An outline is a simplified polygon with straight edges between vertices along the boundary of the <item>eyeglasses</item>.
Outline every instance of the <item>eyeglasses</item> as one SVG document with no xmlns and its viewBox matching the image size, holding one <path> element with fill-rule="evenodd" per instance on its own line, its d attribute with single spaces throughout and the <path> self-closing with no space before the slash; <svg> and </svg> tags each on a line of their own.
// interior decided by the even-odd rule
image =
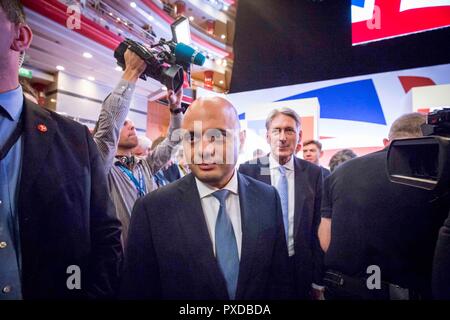
<svg viewBox="0 0 450 320">
<path fill-rule="evenodd" d="M 293 136 L 297 134 L 296 130 L 293 128 L 275 128 L 271 129 L 271 134 L 272 134 L 276 136 L 280 135 L 283 130 L 286 136 Z"/>
</svg>

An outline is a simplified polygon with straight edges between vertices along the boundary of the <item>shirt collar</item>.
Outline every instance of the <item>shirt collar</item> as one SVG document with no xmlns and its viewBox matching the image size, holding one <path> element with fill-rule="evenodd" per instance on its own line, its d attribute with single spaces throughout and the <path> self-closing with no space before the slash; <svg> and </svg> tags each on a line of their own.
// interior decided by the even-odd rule
<svg viewBox="0 0 450 320">
<path fill-rule="evenodd" d="M 23 107 L 23 103 L 24 101 L 22 88 L 19 84 L 18 88 L 0 94 L 0 104 L 6 111 L 13 120 L 14 121 L 18 121 L 20 117 Z"/>
<path fill-rule="evenodd" d="M 196 177 L 195 178 L 195 179 L 199 193 L 201 199 L 211 195 L 211 194 L 220 189 L 211 186 L 201 181 Z M 238 194 L 238 180 L 236 171 L 235 170 L 233 176 L 226 186 L 225 186 L 221 189 L 225 189 L 235 194 Z"/>
<path fill-rule="evenodd" d="M 269 156 L 269 163 L 270 169 L 276 169 L 281 166 L 277 160 L 276 161 L 271 153 Z M 294 155 L 292 155 L 289 161 L 285 164 L 284 165 L 285 168 L 289 170 L 294 170 Z"/>
</svg>

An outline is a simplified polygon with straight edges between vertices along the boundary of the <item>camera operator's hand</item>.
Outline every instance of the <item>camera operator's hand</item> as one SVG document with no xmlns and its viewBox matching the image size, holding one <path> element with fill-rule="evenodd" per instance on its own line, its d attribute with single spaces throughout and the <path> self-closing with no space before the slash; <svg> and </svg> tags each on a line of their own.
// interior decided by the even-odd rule
<svg viewBox="0 0 450 320">
<path fill-rule="evenodd" d="M 125 63 L 125 71 L 122 77 L 122 79 L 126 80 L 132 83 L 136 83 L 141 74 L 145 71 L 146 67 L 146 63 L 136 54 L 130 50 L 128 49 L 127 49 L 124 55 Z"/>
<path fill-rule="evenodd" d="M 168 90 L 167 95 L 167 99 L 169 103 L 169 106 L 171 111 L 181 108 L 181 102 L 183 95 L 183 88 L 181 87 L 176 93 L 172 90 Z"/>
</svg>

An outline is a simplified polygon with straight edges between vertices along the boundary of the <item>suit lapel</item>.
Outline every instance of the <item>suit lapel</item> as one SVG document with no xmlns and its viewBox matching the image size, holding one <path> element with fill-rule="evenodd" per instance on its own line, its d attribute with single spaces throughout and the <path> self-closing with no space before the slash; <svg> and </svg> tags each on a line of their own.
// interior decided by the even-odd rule
<svg viewBox="0 0 450 320">
<path fill-rule="evenodd" d="M 257 246 L 257 242 L 259 237 L 260 227 L 258 215 L 258 205 L 251 200 L 258 199 L 258 196 L 253 189 L 248 187 L 249 183 L 241 174 L 238 174 L 238 186 L 242 225 L 242 243 L 240 264 L 236 298 L 237 300 L 242 299 L 245 297 L 246 284 L 251 277 L 251 273 L 254 256 Z"/>
<path fill-rule="evenodd" d="M 26 100 L 24 101 L 24 130 L 23 137 L 24 141 L 22 170 L 21 174 L 19 199 L 24 201 L 28 197 L 27 192 L 32 186 L 35 180 L 44 164 L 54 138 L 56 132 L 57 126 L 56 122 L 51 118 L 49 112 L 41 107 L 37 106 Z"/>
<path fill-rule="evenodd" d="M 198 271 L 207 273 L 209 278 L 209 283 L 212 289 L 216 294 L 216 298 L 224 300 L 228 299 L 228 295 L 225 280 L 222 275 L 215 257 L 209 232 L 207 226 L 194 176 L 190 174 L 179 184 L 179 189 L 180 193 L 178 202 L 181 206 L 177 212 L 187 239 L 189 239 L 187 245 L 189 249 L 189 256 L 200 265 Z"/>
<path fill-rule="evenodd" d="M 33 184 L 41 171 L 46 162 L 46 158 L 52 145 L 57 128 L 57 124 L 50 116 L 48 111 L 24 99 L 24 114 L 23 149 L 21 174 L 19 191 L 18 208 L 22 252 L 24 273 L 23 290 L 25 298 L 29 288 L 26 286 L 32 281 L 26 281 L 35 276 L 34 266 L 38 265 L 39 256 L 32 254 L 38 251 L 38 233 L 39 217 L 36 211 L 38 209 L 31 207 L 37 203 L 31 201 L 36 197 L 33 197 Z"/>
<path fill-rule="evenodd" d="M 298 234 L 301 223 L 304 218 L 302 214 L 305 200 L 305 182 L 306 180 L 304 176 L 304 168 L 301 164 L 298 158 L 294 157 L 294 165 L 295 187 L 295 192 L 294 215 L 294 239 L 297 239 L 297 234 Z M 293 241 L 296 242 L 296 240 Z"/>
</svg>

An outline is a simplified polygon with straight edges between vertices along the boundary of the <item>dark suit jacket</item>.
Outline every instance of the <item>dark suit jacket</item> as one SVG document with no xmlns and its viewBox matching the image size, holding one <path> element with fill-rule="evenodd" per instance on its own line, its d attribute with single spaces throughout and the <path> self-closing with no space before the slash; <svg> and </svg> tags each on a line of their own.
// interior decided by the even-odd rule
<svg viewBox="0 0 450 320">
<path fill-rule="evenodd" d="M 118 274 L 122 252 L 120 240 L 120 223 L 115 217 L 114 210 L 108 194 L 103 166 L 100 156 L 87 128 L 25 100 L 24 107 L 24 122 L 22 168 L 19 189 L 18 211 L 22 258 L 22 289 L 24 299 L 112 298 L 117 285 Z M 81 290 L 68 290 L 66 282 L 71 274 L 67 274 L 67 268 L 72 265 L 80 266 L 81 272 Z M 36 128 L 41 124 L 46 126 L 47 132 L 41 132 Z"/>
<path fill-rule="evenodd" d="M 321 166 L 320 166 L 322 173 L 322 174 L 324 181 L 328 176 L 332 175 L 331 174 L 330 170 L 327 169 Z"/>
<path fill-rule="evenodd" d="M 211 241 L 194 176 L 190 174 L 175 182 L 157 190 L 137 201 L 133 211 L 125 257 L 125 265 L 121 289 L 121 297 L 127 299 L 202 299 L 206 300 L 215 299 L 223 300 L 228 299 L 225 281 L 215 258 Z M 283 228 L 280 201 L 275 189 L 252 179 L 239 174 L 238 186 L 241 211 L 243 237 L 236 299 L 289 299 L 291 282 L 288 271 L 288 258 Z"/>
<path fill-rule="evenodd" d="M 367 268 L 372 265 L 378 265 L 381 271 L 381 280 L 392 283 L 419 293 L 423 299 L 431 299 L 431 277 L 433 256 L 439 230 L 448 214 L 449 206 L 446 197 L 438 197 L 434 192 L 390 182 L 387 172 L 387 149 L 366 155 L 341 164 L 324 183 L 324 192 L 322 200 L 322 217 L 332 218 L 331 243 L 325 255 L 325 267 L 350 276 L 367 279 Z"/>
<path fill-rule="evenodd" d="M 295 264 L 295 278 L 297 294 L 299 298 L 308 298 L 312 283 L 322 284 L 322 277 L 323 253 L 320 247 L 317 233 L 320 220 L 320 210 L 322 191 L 322 172 L 320 167 L 298 158 L 294 156 L 295 184 L 294 234 Z M 271 185 L 271 178 L 269 166 L 269 157 L 265 156 L 251 162 L 246 162 L 240 166 L 239 171 L 244 174 Z"/>
<path fill-rule="evenodd" d="M 433 267 L 433 275 L 432 279 L 433 291 L 433 298 L 438 299 L 443 299 L 450 300 L 450 232 L 450 214 L 444 225 L 440 230 L 435 253 Z"/>
</svg>

